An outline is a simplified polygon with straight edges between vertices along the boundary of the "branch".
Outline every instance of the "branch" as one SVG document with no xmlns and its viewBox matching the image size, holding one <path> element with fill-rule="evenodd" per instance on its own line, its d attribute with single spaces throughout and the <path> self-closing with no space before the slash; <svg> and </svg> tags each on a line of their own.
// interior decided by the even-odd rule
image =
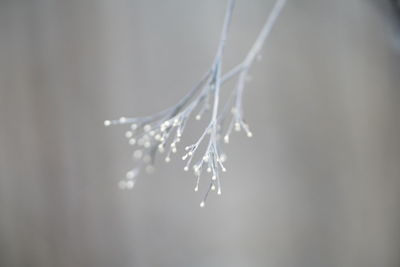
<svg viewBox="0 0 400 267">
<path fill-rule="evenodd" d="M 116 120 L 104 120 L 104 126 L 130 124 L 130 129 L 125 134 L 129 144 L 137 147 L 133 154 L 134 159 L 139 161 L 136 167 L 127 172 L 126 178 L 119 183 L 120 189 L 132 189 L 139 173 L 144 168 L 149 172 L 153 170 L 157 151 L 161 154 L 166 152 L 165 161 L 169 163 L 172 154 L 177 152 L 177 145 L 181 140 L 181 136 L 194 110 L 200 110 L 195 117 L 198 121 L 212 107 L 212 111 L 210 121 L 197 141 L 193 144 L 185 147 L 186 154 L 181 158 L 187 162 L 183 170 L 188 171 L 192 167 L 196 177 L 195 192 L 199 189 L 201 175 L 204 169 L 211 174 L 208 187 L 200 204 L 203 208 L 210 191 L 218 190 L 216 194 L 221 195 L 220 171 L 225 172 L 226 170 L 223 164 L 227 157 L 221 150 L 222 131 L 226 130 L 224 138 L 225 143 L 229 143 L 229 136 L 233 128 L 239 132 L 243 127 L 249 137 L 253 136 L 243 119 L 242 102 L 242 96 L 249 69 L 262 48 L 287 0 L 277 0 L 269 16 L 251 48 L 244 59 L 239 64 L 223 75 L 221 74 L 223 54 L 234 7 L 236 0 L 228 0 L 224 21 L 216 54 L 211 66 L 203 77 L 177 104 L 158 113 L 146 117 L 136 118 L 130 118 L 122 117 Z M 219 107 L 220 99 L 219 92 L 223 84 L 234 77 L 238 77 L 237 83 L 231 92 L 231 97 L 226 101 L 222 111 Z M 204 153 L 196 163 L 192 163 L 198 154 L 198 150 L 208 138 Z M 230 107 L 232 114 L 230 124 L 225 128 L 225 122 L 228 117 Z M 213 99 L 212 106 L 209 103 Z"/>
</svg>

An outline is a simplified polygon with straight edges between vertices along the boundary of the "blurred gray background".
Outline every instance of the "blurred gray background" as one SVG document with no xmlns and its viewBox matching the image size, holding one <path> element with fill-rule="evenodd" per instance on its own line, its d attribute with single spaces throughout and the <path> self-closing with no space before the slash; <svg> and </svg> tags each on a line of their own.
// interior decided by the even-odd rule
<svg viewBox="0 0 400 267">
<path fill-rule="evenodd" d="M 255 136 L 251 139 L 237 133 L 228 147 L 228 172 L 223 175 L 223 195 L 210 197 L 204 210 L 198 207 L 202 195 L 193 193 L 194 177 L 182 171 L 183 163 L 177 156 L 169 165 L 160 160 L 153 175 L 142 175 L 133 191 L 120 191 L 116 185 L 132 165 L 131 150 L 123 136 L 125 127 L 103 128 L 103 119 L 148 115 L 176 103 L 201 76 L 211 63 L 216 49 L 226 4 L 226 0 L 158 0 L 1 0 L 0 5 L 0 266 L 65 267 L 85 266 L 108 267 L 186 266 L 357 267 L 400 267 L 400 91 L 400 66 L 398 28 L 388 1 L 346 0 L 329 1 L 290 0 L 263 50 L 263 58 L 251 71 L 253 79 L 245 93 L 245 113 Z M 273 4 L 272 0 L 238 0 L 227 45 L 224 67 L 229 68 L 241 60 L 254 40 Z M 198 129 L 186 132 L 186 143 L 192 143 L 199 134 Z"/>
</svg>

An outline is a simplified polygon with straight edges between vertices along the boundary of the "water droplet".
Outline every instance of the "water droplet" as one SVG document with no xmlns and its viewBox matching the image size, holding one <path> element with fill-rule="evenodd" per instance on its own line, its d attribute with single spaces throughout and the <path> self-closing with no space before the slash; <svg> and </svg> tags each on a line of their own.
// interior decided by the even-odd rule
<svg viewBox="0 0 400 267">
<path fill-rule="evenodd" d="M 133 171 L 128 171 L 126 174 L 126 178 L 129 179 L 131 179 L 135 177 L 135 172 Z"/>
<path fill-rule="evenodd" d="M 128 132 L 125 132 L 125 137 L 127 138 L 131 138 L 133 136 L 133 132 L 130 131 L 126 131 Z"/>
<path fill-rule="evenodd" d="M 235 123 L 235 129 L 236 131 L 240 131 L 241 129 L 241 127 L 239 123 Z"/>
<path fill-rule="evenodd" d="M 151 130 L 151 126 L 148 124 L 146 124 L 143 129 L 144 129 L 145 132 L 147 132 Z"/>
<path fill-rule="evenodd" d="M 224 142 L 228 144 L 229 142 L 229 135 L 225 135 L 224 138 Z"/>
<path fill-rule="evenodd" d="M 120 117 L 119 120 L 120 123 L 125 123 L 126 122 L 126 118 L 124 117 Z"/>
<path fill-rule="evenodd" d="M 126 189 L 132 189 L 134 186 L 134 181 L 130 180 L 131 181 L 127 181 L 126 184 Z"/>
<path fill-rule="evenodd" d="M 136 140 L 133 138 L 132 137 L 129 141 L 130 146 L 131 145 L 135 145 L 136 144 Z"/>
</svg>

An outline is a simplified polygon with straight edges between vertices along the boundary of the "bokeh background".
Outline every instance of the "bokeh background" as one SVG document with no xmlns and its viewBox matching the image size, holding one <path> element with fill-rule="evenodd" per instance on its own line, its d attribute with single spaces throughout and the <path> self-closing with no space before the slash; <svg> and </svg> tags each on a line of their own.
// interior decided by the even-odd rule
<svg viewBox="0 0 400 267">
<path fill-rule="evenodd" d="M 222 176 L 223 196 L 210 196 L 205 209 L 198 208 L 202 194 L 193 193 L 194 177 L 182 171 L 183 164 L 178 155 L 169 165 L 159 160 L 155 174 L 141 176 L 133 191 L 120 191 L 116 185 L 132 165 L 131 150 L 123 136 L 125 127 L 103 128 L 103 119 L 148 115 L 176 103 L 201 76 L 211 63 L 216 49 L 227 1 L 167 0 L 1 0 L 0 5 L 0 267 L 68 267 L 85 266 L 108 267 L 186 266 L 357 267 L 400 267 L 400 79 L 399 32 L 394 10 L 389 1 L 347 0 L 326 1 L 290 0 L 263 49 L 263 59 L 252 67 L 252 80 L 247 86 L 244 105 L 247 119 L 254 133 L 252 140 L 236 133 L 227 149 L 229 171 Z M 239 1 L 235 10 L 223 66 L 228 69 L 240 61 L 250 47 L 273 4 L 272 0 Z M 193 123 L 184 140 L 189 144 L 198 138 L 199 128 Z"/>
</svg>

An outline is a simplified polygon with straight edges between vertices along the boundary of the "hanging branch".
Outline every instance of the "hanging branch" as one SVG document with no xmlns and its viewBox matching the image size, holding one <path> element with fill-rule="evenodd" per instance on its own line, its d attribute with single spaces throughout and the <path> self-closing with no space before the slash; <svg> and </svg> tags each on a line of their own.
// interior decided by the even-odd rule
<svg viewBox="0 0 400 267">
<path fill-rule="evenodd" d="M 235 0 L 229 0 L 225 15 L 219 43 L 216 55 L 211 66 L 198 83 L 175 105 L 160 112 L 146 117 L 134 118 L 121 117 L 117 120 L 107 120 L 103 122 L 105 126 L 130 124 L 130 128 L 125 134 L 129 144 L 136 147 L 133 153 L 134 159 L 138 161 L 137 165 L 126 173 L 126 178 L 119 182 L 119 187 L 124 190 L 133 188 L 139 173 L 144 167 L 148 173 L 153 171 L 156 153 L 166 154 L 165 161 L 169 163 L 172 154 L 177 153 L 177 145 L 180 141 L 188 121 L 192 116 L 195 110 L 199 110 L 194 119 L 199 120 L 211 109 L 211 119 L 196 142 L 184 148 L 186 152 L 182 159 L 187 162 L 183 170 L 188 171 L 192 168 L 196 177 L 196 181 L 194 191 L 198 191 L 202 173 L 205 169 L 211 176 L 207 188 L 200 206 L 204 206 L 210 191 L 217 191 L 218 196 L 222 193 L 221 188 L 220 173 L 227 171 L 223 164 L 227 157 L 221 150 L 221 136 L 226 143 L 229 143 L 229 138 L 233 128 L 237 131 L 244 130 L 249 138 L 252 134 L 243 117 L 242 97 L 249 70 L 260 52 L 287 0 L 277 0 L 261 31 L 243 61 L 225 74 L 221 74 L 224 49 L 235 3 Z M 220 89 L 223 84 L 234 77 L 238 77 L 236 85 L 231 91 L 231 96 L 225 103 L 224 107 L 220 110 Z M 205 152 L 199 156 L 201 146 L 205 146 Z M 225 126 L 225 122 L 231 117 L 230 123 Z M 197 162 L 193 162 L 197 157 Z"/>
</svg>

